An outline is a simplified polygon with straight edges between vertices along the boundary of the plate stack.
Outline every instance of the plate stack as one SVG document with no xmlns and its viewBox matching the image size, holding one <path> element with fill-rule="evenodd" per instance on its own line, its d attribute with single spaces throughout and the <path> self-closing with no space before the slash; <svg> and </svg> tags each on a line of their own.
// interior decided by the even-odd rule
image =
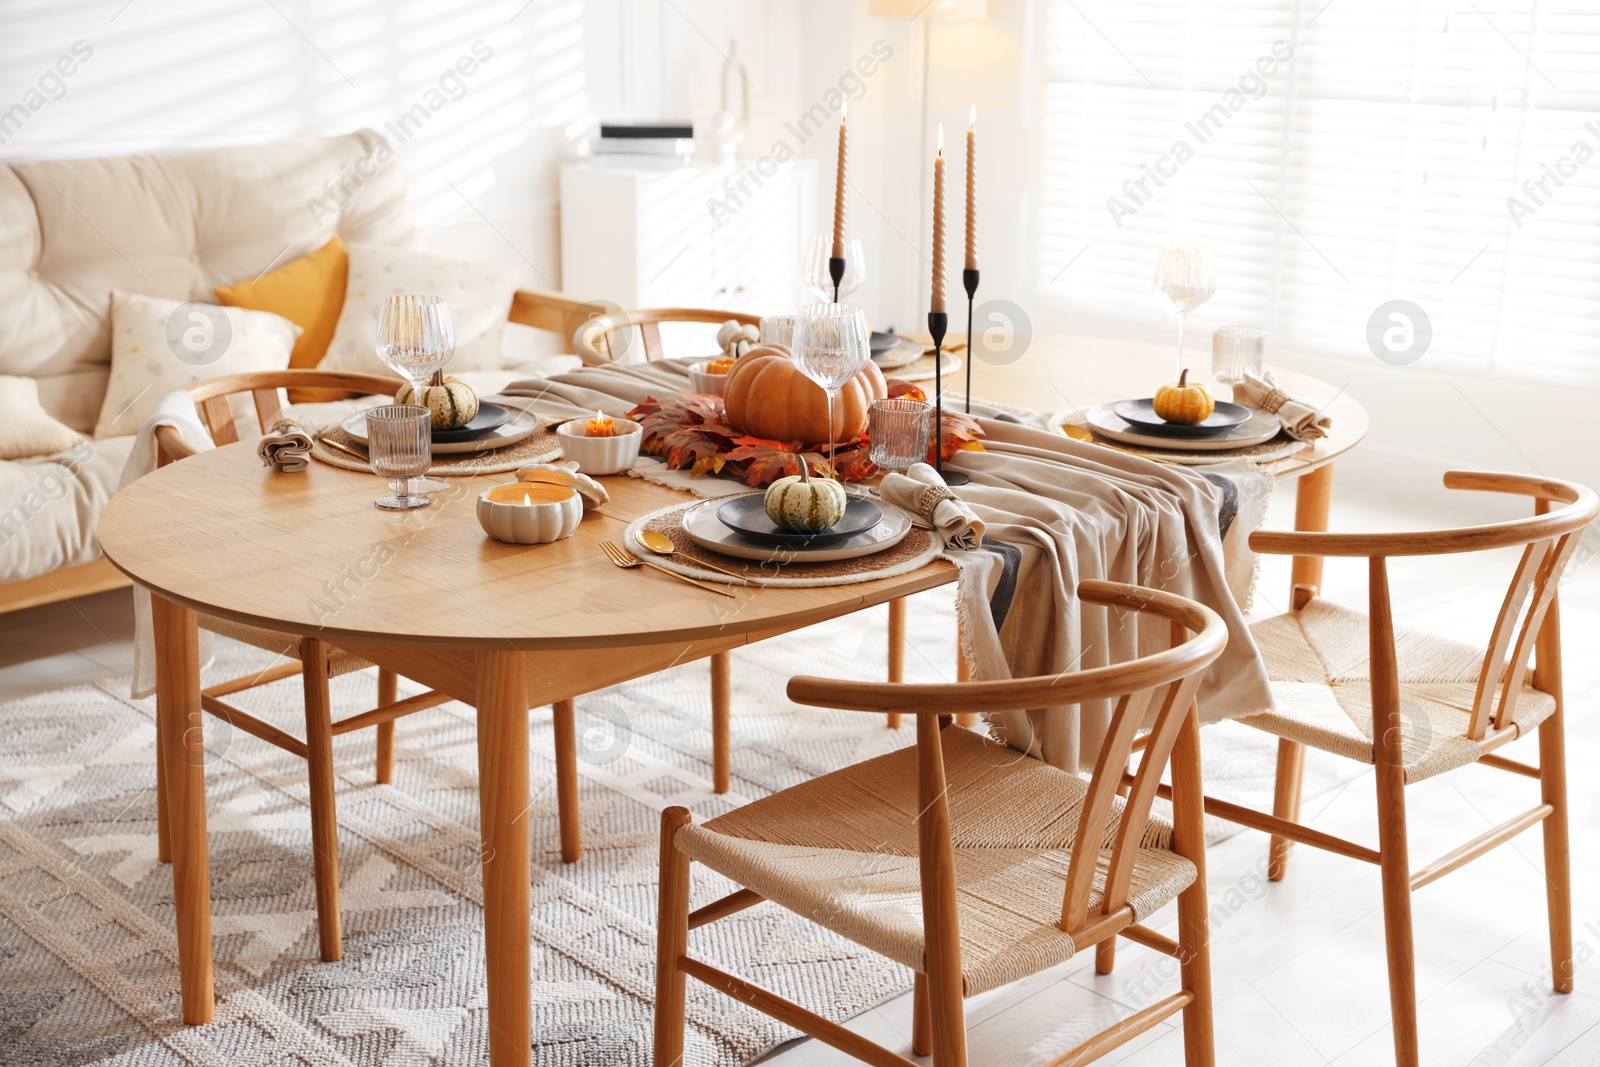
<svg viewBox="0 0 1600 1067">
<path fill-rule="evenodd" d="M 850 497 L 841 521 L 823 532 L 798 533 L 781 528 L 766 515 L 763 493 L 751 493 L 724 500 L 709 500 L 682 513 L 681 528 L 694 543 L 713 552 L 745 560 L 783 562 L 830 562 L 867 556 L 894 547 L 906 537 L 913 525 L 911 516 L 903 510 L 860 497 Z"/>
</svg>

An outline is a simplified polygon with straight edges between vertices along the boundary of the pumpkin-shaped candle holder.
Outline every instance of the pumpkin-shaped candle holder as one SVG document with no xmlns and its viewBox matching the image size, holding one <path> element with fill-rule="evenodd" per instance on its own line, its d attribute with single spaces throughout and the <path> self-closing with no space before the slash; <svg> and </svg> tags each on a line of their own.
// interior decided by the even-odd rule
<svg viewBox="0 0 1600 1067">
<path fill-rule="evenodd" d="M 481 526 L 490 537 L 503 542 L 522 545 L 544 544 L 571 537 L 583 516 L 583 505 L 578 495 L 571 487 L 529 482 L 514 482 L 490 487 L 477 500 L 477 516 Z"/>
</svg>

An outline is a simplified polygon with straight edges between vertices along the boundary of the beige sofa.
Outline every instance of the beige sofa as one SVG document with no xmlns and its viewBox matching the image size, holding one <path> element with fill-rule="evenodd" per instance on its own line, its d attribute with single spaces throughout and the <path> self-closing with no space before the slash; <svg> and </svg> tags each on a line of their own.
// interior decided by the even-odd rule
<svg viewBox="0 0 1600 1067">
<path fill-rule="evenodd" d="M 253 277 L 322 246 L 335 232 L 348 242 L 420 247 L 400 171 L 375 131 L 265 145 L 105 158 L 0 164 L 0 375 L 33 377 L 47 412 L 85 435 L 92 433 L 104 398 L 110 365 L 109 298 L 112 289 L 183 300 L 214 301 L 213 288 Z M 94 521 L 115 488 L 134 438 L 92 439 L 71 453 L 0 464 L 0 612 L 127 584 L 100 555 Z M 562 333 L 577 302 L 552 294 L 518 293 L 510 320 Z"/>
</svg>

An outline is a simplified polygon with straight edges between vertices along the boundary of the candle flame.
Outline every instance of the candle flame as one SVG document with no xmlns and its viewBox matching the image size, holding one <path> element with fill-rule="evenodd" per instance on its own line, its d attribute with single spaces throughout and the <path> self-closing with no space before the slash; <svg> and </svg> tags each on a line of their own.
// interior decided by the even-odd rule
<svg viewBox="0 0 1600 1067">
<path fill-rule="evenodd" d="M 595 421 L 600 422 L 606 421 L 606 417 L 601 409 L 597 409 Z"/>
<path fill-rule="evenodd" d="M 976 118 L 976 107 L 974 102 L 971 107 L 969 122 L 969 127 L 975 126 Z"/>
<path fill-rule="evenodd" d="M 944 144 L 944 135 L 942 122 L 938 126 L 937 142 L 938 154 L 942 155 Z"/>
<path fill-rule="evenodd" d="M 525 492 L 524 495 L 524 506 L 531 506 L 531 498 L 529 494 Z"/>
<path fill-rule="evenodd" d="M 845 99 L 842 105 L 841 112 L 841 125 L 846 123 L 848 115 L 848 99 Z"/>
</svg>

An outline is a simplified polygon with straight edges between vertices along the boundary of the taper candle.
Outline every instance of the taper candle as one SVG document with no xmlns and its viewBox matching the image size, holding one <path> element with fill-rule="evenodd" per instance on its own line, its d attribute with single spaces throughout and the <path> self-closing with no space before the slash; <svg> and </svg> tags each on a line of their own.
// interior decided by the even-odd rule
<svg viewBox="0 0 1600 1067">
<path fill-rule="evenodd" d="M 944 247 L 945 243 L 943 129 L 942 122 L 938 128 L 938 148 L 934 165 L 932 275 L 930 302 L 930 312 L 941 313 L 946 311 L 945 294 L 945 270 Z"/>
<path fill-rule="evenodd" d="M 839 127 L 833 233 L 831 258 L 843 260 L 845 256 L 845 207 L 847 160 L 847 117 L 848 105 L 846 101 L 841 112 L 841 119 Z"/>
<path fill-rule="evenodd" d="M 978 270 L 978 259 L 976 243 L 976 165 L 975 161 L 976 149 L 975 124 L 976 119 L 975 103 L 972 107 L 966 138 L 966 165 L 965 270 Z"/>
</svg>

